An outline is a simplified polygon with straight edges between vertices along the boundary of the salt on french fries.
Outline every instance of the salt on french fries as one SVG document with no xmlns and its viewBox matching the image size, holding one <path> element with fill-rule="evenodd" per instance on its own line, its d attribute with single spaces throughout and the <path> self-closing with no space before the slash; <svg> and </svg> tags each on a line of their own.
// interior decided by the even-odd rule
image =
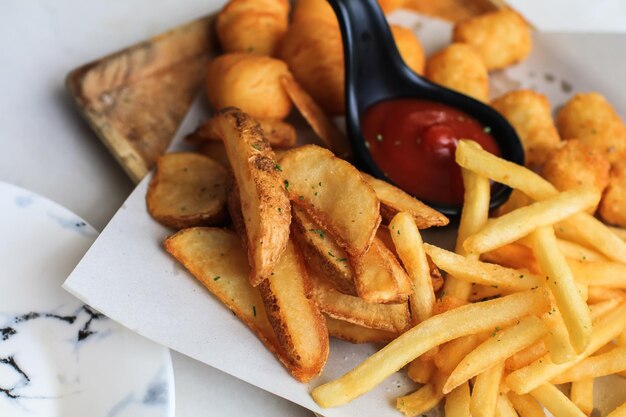
<svg viewBox="0 0 626 417">
<path fill-rule="evenodd" d="M 430 244 L 423 244 L 426 252 L 438 267 L 452 275 L 457 279 L 470 283 L 477 283 L 482 285 L 494 287 L 499 290 L 516 291 L 524 290 L 540 286 L 546 280 L 537 275 L 522 271 L 504 267 L 496 264 L 492 264 L 483 262 L 462 256 Z"/>
<path fill-rule="evenodd" d="M 160 157 L 157 162 L 155 173 L 149 184 L 146 200 L 148 211 L 152 217 L 165 226 L 177 229 L 188 227 L 218 225 L 226 221 L 226 189 L 228 181 L 228 174 L 224 168 L 209 158 L 195 153 L 170 153 Z"/>
<path fill-rule="evenodd" d="M 504 370 L 504 362 L 500 361 L 493 364 L 487 369 L 478 375 L 475 380 L 470 399 L 470 410 L 473 417 L 494 417 L 498 398 L 500 384 Z"/>
<path fill-rule="evenodd" d="M 558 249 L 553 229 L 549 226 L 536 229 L 532 235 L 534 243 L 534 253 L 547 277 L 546 281 L 555 299 L 558 309 L 562 315 L 565 326 L 568 331 L 570 341 L 576 353 L 580 353 L 584 351 L 589 343 L 592 330 L 591 320 L 588 307 L 578 291 L 572 274 L 564 257 Z"/>
<path fill-rule="evenodd" d="M 463 244 L 468 253 L 483 253 L 513 242 L 527 235 L 537 228 L 544 226 L 549 226 L 557 222 L 597 204 L 601 195 L 593 188 L 580 187 L 580 188 L 563 192 L 552 198 L 537 202 L 506 214 L 489 222 L 483 229 L 467 238 Z"/>
<path fill-rule="evenodd" d="M 306 145 L 287 151 L 283 156 L 280 163 L 284 179 L 283 187 L 287 192 L 292 202 L 304 208 L 311 217 L 325 230 L 334 237 L 338 244 L 354 257 L 360 257 L 365 253 L 371 244 L 381 220 L 379 202 L 374 191 L 363 179 L 359 171 L 347 162 L 336 157 L 329 151 L 314 145 Z"/>
<path fill-rule="evenodd" d="M 397 303 L 404 302 L 408 299 L 411 292 L 411 283 L 406 273 L 401 267 L 395 257 L 385 245 L 378 238 L 374 238 L 373 242 L 367 252 L 359 257 L 349 259 L 355 271 L 354 278 L 357 293 L 362 298 L 367 301 L 375 303 Z"/>
<path fill-rule="evenodd" d="M 347 253 L 340 247 L 336 243 L 332 236 L 328 235 L 302 208 L 293 205 L 292 210 L 292 233 L 296 242 L 298 243 L 309 266 L 319 268 L 324 274 L 338 289 L 347 294 L 356 295 L 356 290 L 354 278 L 354 273 L 349 261 Z"/>
<path fill-rule="evenodd" d="M 382 330 L 399 334 L 407 330 L 410 326 L 410 318 L 407 304 L 388 304 L 370 303 L 360 298 L 342 293 L 333 288 L 331 284 L 313 270 L 309 270 L 309 276 L 311 283 L 310 296 L 324 313 L 333 318 L 349 322 L 364 327 Z"/>
<path fill-rule="evenodd" d="M 287 365 L 292 375 L 301 382 L 306 382 L 318 375 L 326 362 L 329 350 L 328 333 L 323 316 L 313 301 L 307 298 L 305 284 L 308 280 L 306 268 L 303 259 L 291 240 L 271 275 L 258 286 L 269 320 L 289 361 Z"/>
<path fill-rule="evenodd" d="M 570 390 L 570 399 L 585 415 L 589 417 L 593 410 L 593 388 L 594 382 L 593 377 L 581 380 L 572 382 Z"/>
<path fill-rule="evenodd" d="M 527 394 L 525 395 L 518 395 L 512 391 L 508 391 L 507 395 L 520 417 L 545 417 L 544 411 L 542 408 L 533 397 Z"/>
<path fill-rule="evenodd" d="M 553 385 L 545 383 L 539 386 L 531 391 L 530 394 L 536 399 L 549 411 L 554 415 L 559 416 L 585 417 L 585 414 L 558 389 Z"/>
<path fill-rule="evenodd" d="M 291 215 L 289 200 L 283 186 L 283 180 L 273 153 L 258 124 L 246 114 L 236 108 L 226 108 L 216 113 L 218 135 L 222 138 L 237 186 L 240 194 L 241 206 L 246 232 L 248 257 L 252 269 L 250 278 L 252 284 L 256 286 L 269 276 L 278 262 L 287 245 Z"/>
<path fill-rule="evenodd" d="M 351 153 L 351 149 L 347 139 L 338 129 L 314 100 L 297 82 L 292 76 L 281 76 L 280 81 L 283 88 L 301 114 L 311 127 L 314 132 L 333 153 L 344 159 L 350 158 Z"/>
<path fill-rule="evenodd" d="M 607 375 L 618 373 L 626 370 L 626 347 L 617 347 L 605 353 L 589 357 L 583 360 L 554 378 L 550 382 L 554 384 L 559 384 L 569 382 L 578 381 L 590 378 L 595 378 Z"/>
<path fill-rule="evenodd" d="M 289 360 L 281 348 L 277 337 L 268 319 L 259 290 L 251 286 L 248 279 L 250 270 L 246 257 L 246 253 L 242 247 L 239 237 L 234 233 L 223 229 L 202 227 L 184 229 L 164 241 L 164 248 L 176 259 L 203 285 L 253 331 L 259 339 L 283 364 L 287 365 Z"/>
<path fill-rule="evenodd" d="M 369 328 L 365 327 L 345 321 L 336 319 L 326 315 L 325 318 L 329 336 L 356 344 L 365 343 L 387 343 L 397 337 L 397 333 L 383 330 Z"/>
<path fill-rule="evenodd" d="M 372 389 L 387 377 L 400 369 L 412 360 L 434 347 L 456 338 L 494 329 L 498 326 L 504 326 L 512 321 L 531 314 L 541 314 L 549 310 L 549 300 L 547 294 L 540 289 L 517 293 L 497 299 L 475 304 L 470 304 L 427 319 L 403 334 L 379 351 L 375 353 L 355 368 L 340 378 L 317 387 L 311 393 L 316 403 L 323 407 L 330 407 L 344 404 Z M 471 316 L 474 320 L 464 320 Z"/>
<path fill-rule="evenodd" d="M 487 370 L 494 363 L 503 362 L 509 357 L 534 343 L 547 333 L 547 329 L 542 320 L 535 316 L 530 316 L 523 319 L 517 324 L 501 331 L 494 331 L 493 335 L 467 355 L 456 367 L 446 382 L 443 388 L 443 392 L 447 394 L 455 388 L 479 374 Z"/>
<path fill-rule="evenodd" d="M 283 148 L 287 148 L 295 146 L 297 141 L 297 137 L 295 129 L 292 125 L 284 121 L 270 119 L 272 120 L 258 120 L 264 135 L 272 147 Z M 197 144 L 206 144 L 215 141 L 221 141 L 218 124 L 218 119 L 214 118 L 210 118 L 197 127 L 195 131 L 185 137 L 186 141 Z"/>
<path fill-rule="evenodd" d="M 453 390 L 446 396 L 444 410 L 444 415 L 447 417 L 470 417 L 470 392 L 469 383 L 465 382 Z"/>
<path fill-rule="evenodd" d="M 424 229 L 436 226 L 444 226 L 449 223 L 449 219 L 442 214 L 413 197 L 397 187 L 385 181 L 380 180 L 362 172 L 361 174 L 366 182 L 371 186 L 380 201 L 380 209 L 383 220 L 388 224 L 396 214 L 400 212 L 406 212 L 412 215 L 416 224 L 419 229 Z"/>
<path fill-rule="evenodd" d="M 555 364 L 552 362 L 549 354 L 547 354 L 525 367 L 517 370 L 509 374 L 505 379 L 508 386 L 514 391 L 519 394 L 526 394 L 543 384 L 548 382 L 553 378 L 575 365 L 615 338 L 623 331 L 625 323 L 623 318 L 626 313 L 626 304 L 622 303 L 619 307 L 606 314 L 593 323 L 593 328 L 591 337 L 591 341 L 586 350 L 572 361 L 561 364 Z"/>
<path fill-rule="evenodd" d="M 423 242 L 417 226 L 414 221 L 412 215 L 406 212 L 402 212 L 394 216 L 389 226 L 392 239 L 401 260 L 409 275 L 412 286 L 412 290 L 409 299 L 414 325 L 427 319 L 432 315 L 435 302 L 435 297 L 430 274 L 430 268 L 424 250 Z"/>
<path fill-rule="evenodd" d="M 542 200 L 555 197 L 558 193 L 555 187 L 535 173 L 523 167 L 495 156 L 487 152 L 473 147 L 464 141 L 459 141 L 456 152 L 456 161 L 460 166 L 515 189 L 519 190 L 534 200 Z M 611 259 L 619 262 L 626 263 L 626 242 L 617 236 L 598 220 L 586 213 L 580 213 L 564 222 L 568 227 L 572 227 L 574 232 L 579 235 L 580 239 L 596 249 L 601 253 Z"/>
</svg>

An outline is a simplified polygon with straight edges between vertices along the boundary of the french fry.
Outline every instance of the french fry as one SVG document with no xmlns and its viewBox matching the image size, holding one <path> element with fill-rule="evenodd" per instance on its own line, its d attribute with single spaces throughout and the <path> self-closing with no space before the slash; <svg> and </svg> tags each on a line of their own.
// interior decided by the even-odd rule
<svg viewBox="0 0 626 417">
<path fill-rule="evenodd" d="M 545 341 L 541 340 L 513 355 L 506 360 L 505 364 L 506 370 L 513 371 L 525 367 L 537 360 L 541 358 L 548 353 Z"/>
<path fill-rule="evenodd" d="M 470 394 L 469 383 L 465 382 L 457 387 L 447 395 L 445 399 L 444 414 L 447 417 L 470 417 Z"/>
<path fill-rule="evenodd" d="M 549 354 L 546 355 L 527 366 L 510 373 L 506 378 L 507 385 L 514 391 L 519 394 L 524 394 L 528 393 L 542 384 L 546 383 L 561 373 L 572 367 L 618 336 L 623 330 L 625 324 L 623 318 L 626 313 L 626 303 L 611 311 L 604 316 L 600 317 L 594 324 L 590 343 L 585 351 L 570 362 L 562 364 L 554 364 L 551 360 Z"/>
<path fill-rule="evenodd" d="M 598 203 L 600 195 L 595 189 L 582 187 L 561 193 L 556 197 L 537 202 L 513 211 L 491 221 L 478 232 L 468 237 L 463 244 L 468 253 L 483 253 L 513 242 L 529 234 L 537 228 L 550 225 Z"/>
<path fill-rule="evenodd" d="M 469 283 L 477 283 L 482 285 L 489 286 L 499 289 L 511 291 L 519 291 L 529 289 L 541 285 L 546 280 L 537 275 L 508 268 L 499 265 L 481 262 L 472 258 L 459 255 L 429 244 L 424 244 L 425 251 L 439 268 L 459 279 Z"/>
<path fill-rule="evenodd" d="M 375 193 L 363 179 L 359 171 L 347 162 L 336 157 L 329 150 L 313 145 L 306 145 L 286 151 L 280 161 L 284 179 L 283 187 L 287 192 L 292 202 L 304 208 L 311 217 L 325 230 L 334 237 L 338 244 L 353 257 L 357 258 L 363 255 L 371 244 L 381 220 L 378 200 Z"/>
<path fill-rule="evenodd" d="M 274 159 L 274 155 L 258 124 L 246 114 L 236 108 L 225 108 L 216 114 L 218 136 L 222 138 L 240 195 L 242 213 L 246 229 L 248 257 L 252 269 L 250 279 L 254 287 L 269 276 L 278 262 L 287 245 L 291 218 L 290 204 L 282 184 L 283 181 Z"/>
<path fill-rule="evenodd" d="M 575 381 L 571 384 L 570 393 L 570 399 L 585 415 L 590 416 L 593 410 L 593 388 L 594 382 L 593 378 L 586 378 L 586 379 Z"/>
<path fill-rule="evenodd" d="M 541 269 L 535 258 L 531 248 L 518 243 L 512 243 L 485 253 L 481 255 L 481 260 L 488 262 L 515 269 L 527 270 L 534 274 L 541 274 Z"/>
<path fill-rule="evenodd" d="M 576 358 L 576 353 L 574 350 L 570 341 L 570 337 L 560 312 L 555 306 L 547 315 L 544 315 L 544 320 L 549 330 L 549 332 L 546 338 L 546 343 L 552 362 L 556 364 L 568 362 Z"/>
<path fill-rule="evenodd" d="M 464 306 L 430 318 L 414 327 L 371 356 L 355 368 L 338 379 L 319 386 L 312 391 L 312 395 L 317 404 L 323 407 L 329 407 L 342 405 L 367 392 L 383 381 L 387 377 L 402 368 L 412 360 L 434 347 L 456 338 L 493 329 L 497 326 L 503 326 L 510 322 L 531 314 L 543 314 L 549 307 L 549 301 L 546 293 L 540 289 L 517 293 L 497 299 Z M 474 320 L 464 320 L 471 316 Z"/>
<path fill-rule="evenodd" d="M 538 229 L 533 233 L 534 251 L 535 256 L 547 276 L 547 284 L 555 299 L 557 307 L 563 318 L 563 322 L 568 331 L 570 341 L 576 353 L 580 353 L 584 351 L 589 343 L 592 330 L 591 320 L 588 307 L 579 293 L 570 270 L 564 257 L 558 249 L 553 229 L 549 227 L 543 227 Z"/>
<path fill-rule="evenodd" d="M 397 333 L 383 330 L 367 328 L 359 325 L 336 319 L 326 315 L 325 318 L 329 336 L 357 344 L 364 343 L 387 343 L 397 337 Z"/>
<path fill-rule="evenodd" d="M 412 216 L 408 213 L 402 212 L 395 215 L 390 224 L 390 230 L 393 241 L 400 258 L 410 277 L 412 285 L 412 291 L 409 300 L 414 324 L 421 322 L 432 316 L 435 301 L 435 297 L 430 274 L 430 268 L 424 250 L 423 242 L 421 236 Z"/>
<path fill-rule="evenodd" d="M 305 283 L 308 279 L 306 268 L 300 254 L 294 244 L 290 240 L 286 249 L 270 277 L 263 281 L 258 287 L 264 303 L 268 318 L 288 359 L 287 367 L 295 378 L 302 382 L 308 381 L 320 373 L 326 361 L 329 350 L 328 332 L 322 315 L 313 301 L 307 298 L 305 292 Z"/>
<path fill-rule="evenodd" d="M 293 77 L 284 75 L 280 77 L 281 85 L 296 107 L 315 133 L 332 152 L 344 159 L 348 159 L 351 154 L 351 149 L 347 139 L 338 129 L 314 100 L 297 82 Z"/>
<path fill-rule="evenodd" d="M 531 316 L 521 319 L 519 323 L 501 331 L 494 331 L 493 335 L 468 354 L 455 368 L 446 382 L 443 388 L 444 395 L 448 393 L 461 384 L 469 380 L 475 376 L 485 371 L 495 363 L 502 362 L 507 358 L 527 347 L 533 344 L 547 333 L 547 329 L 542 320 L 535 316 Z"/>
<path fill-rule="evenodd" d="M 372 187 L 381 203 L 381 214 L 384 221 L 388 223 L 398 212 L 406 212 L 412 215 L 416 224 L 419 229 L 424 229 L 435 226 L 445 226 L 450 222 L 447 217 L 411 196 L 399 188 L 385 181 L 380 180 L 362 172 L 363 179 Z"/>
<path fill-rule="evenodd" d="M 407 373 L 408 377 L 413 381 L 417 383 L 424 384 L 428 383 L 436 369 L 434 362 L 430 360 L 421 360 L 419 357 L 411 362 L 408 366 Z"/>
<path fill-rule="evenodd" d="M 603 301 L 593 304 L 589 305 L 591 319 L 594 321 L 599 317 L 605 314 L 609 311 L 615 308 L 619 305 L 622 300 L 618 298 L 613 298 L 608 300 Z"/>
<path fill-rule="evenodd" d="M 599 253 L 595 251 L 577 243 L 566 240 L 561 239 L 557 239 L 558 246 L 561 251 L 566 258 L 578 261 L 584 262 L 609 261 L 606 257 Z"/>
<path fill-rule="evenodd" d="M 558 193 L 555 187 L 537 174 L 526 168 L 497 157 L 490 153 L 471 146 L 465 141 L 460 141 L 457 146 L 456 153 L 456 162 L 462 167 L 510 187 L 521 191 L 534 200 L 542 200 L 555 197 Z M 574 232 L 588 245 L 596 249 L 602 254 L 615 261 L 626 263 L 626 243 L 617 236 L 598 220 L 586 213 L 580 213 L 563 222 L 565 226 L 572 227 Z"/>
<path fill-rule="evenodd" d="M 559 416 L 585 417 L 585 414 L 558 389 L 554 385 L 548 384 L 542 384 L 529 393 L 549 411 L 554 415 Z"/>
<path fill-rule="evenodd" d="M 575 365 L 549 381 L 554 384 L 559 384 L 569 382 L 578 381 L 590 378 L 594 378 L 626 371 L 626 347 L 617 347 L 605 353 L 589 357 L 579 362 Z"/>
<path fill-rule="evenodd" d="M 609 230 L 613 232 L 616 235 L 623 240 L 626 240 L 626 230 L 625 228 L 609 226 Z"/>
<path fill-rule="evenodd" d="M 472 417 L 494 417 L 499 394 L 499 389 L 503 374 L 504 368 L 504 361 L 493 364 L 477 376 L 473 388 L 470 400 L 470 409 Z"/>
<path fill-rule="evenodd" d="M 468 255 L 463 247 L 463 243 L 467 237 L 477 232 L 486 225 L 489 213 L 490 196 L 491 188 L 488 179 L 466 169 L 462 168 L 461 171 L 465 190 L 464 195 L 464 202 L 457 237 L 455 252 L 461 255 Z M 471 283 L 465 282 L 459 282 L 458 278 L 451 274 L 446 281 L 444 290 L 446 293 L 459 298 L 468 299 L 471 291 Z M 468 143 L 476 147 L 481 147 L 475 142 Z M 470 258 L 479 258 L 475 255 L 470 255 Z"/>
<path fill-rule="evenodd" d="M 333 318 L 349 322 L 364 327 L 388 331 L 398 334 L 408 329 L 410 325 L 410 318 L 407 304 L 386 304 L 370 303 L 360 298 L 342 293 L 333 288 L 331 284 L 326 281 L 313 270 L 309 270 L 309 277 L 311 284 L 310 296 L 324 313 Z"/>
<path fill-rule="evenodd" d="M 613 299 L 622 300 L 626 297 L 626 295 L 622 290 L 595 286 L 590 286 L 588 290 L 588 297 L 587 301 L 590 303 L 595 303 L 599 302 Z"/>
<path fill-rule="evenodd" d="M 445 312 L 461 306 L 468 304 L 468 301 L 458 298 L 454 297 L 444 294 L 443 296 L 437 299 L 433 308 L 433 315 L 441 314 Z"/>
<path fill-rule="evenodd" d="M 599 286 L 607 288 L 613 288 L 626 289 L 626 265 L 614 262 L 585 262 L 568 260 L 568 264 L 573 274 L 578 277 L 584 277 L 589 279 L 589 284 L 595 286 Z"/>
<path fill-rule="evenodd" d="M 507 395 L 502 393 L 498 395 L 495 413 L 496 417 L 517 417 L 518 415 L 512 403 L 509 399 Z"/>
<path fill-rule="evenodd" d="M 450 375 L 464 357 L 478 346 L 482 341 L 484 335 L 472 334 L 454 340 L 444 345 L 434 357 L 433 361 L 440 371 L 445 374 Z"/>
<path fill-rule="evenodd" d="M 519 395 L 512 391 L 509 391 L 507 394 L 516 411 L 517 411 L 520 417 L 545 417 L 544 411 L 542 408 L 533 397 L 527 394 L 525 395 Z"/>
<path fill-rule="evenodd" d="M 625 417 L 626 415 L 626 402 L 625 402 L 606 416 L 608 417 Z"/>
<path fill-rule="evenodd" d="M 396 408 L 406 416 L 409 417 L 413 417 L 430 410 L 436 406 L 443 398 L 443 394 L 437 391 L 434 383 L 428 383 L 413 393 L 396 399 Z"/>
</svg>

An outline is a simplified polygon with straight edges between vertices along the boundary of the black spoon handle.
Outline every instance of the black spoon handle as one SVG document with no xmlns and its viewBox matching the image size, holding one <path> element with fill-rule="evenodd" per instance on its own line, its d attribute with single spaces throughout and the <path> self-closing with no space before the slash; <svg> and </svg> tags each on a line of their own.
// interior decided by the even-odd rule
<svg viewBox="0 0 626 417">
<path fill-rule="evenodd" d="M 344 44 L 346 91 L 347 107 L 353 111 L 359 109 L 359 113 L 367 106 L 387 96 L 388 91 L 397 91 L 400 80 L 393 75 L 407 70 L 397 49 L 390 29 L 385 17 L 376 0 L 328 0 L 335 12 L 340 23 Z M 360 98 L 367 98 L 367 102 L 363 102 Z"/>
</svg>

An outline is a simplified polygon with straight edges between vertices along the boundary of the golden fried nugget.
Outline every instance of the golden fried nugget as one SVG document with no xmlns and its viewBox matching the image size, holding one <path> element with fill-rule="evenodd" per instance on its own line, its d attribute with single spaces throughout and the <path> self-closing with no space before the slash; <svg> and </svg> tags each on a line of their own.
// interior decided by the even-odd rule
<svg viewBox="0 0 626 417">
<path fill-rule="evenodd" d="M 600 204 L 599 211 L 601 217 L 609 223 L 623 227 L 626 227 L 626 161 L 620 161 L 613 166 L 610 175 L 609 185 L 606 189 Z"/>
<path fill-rule="evenodd" d="M 216 19 L 216 32 L 223 50 L 227 52 L 244 52 L 262 55 L 273 55 L 277 48 L 278 44 L 287 30 L 288 26 L 289 4 L 288 0 L 232 0 L 221 10 Z"/>
<path fill-rule="evenodd" d="M 544 165 L 541 173 L 543 177 L 549 181 L 560 191 L 564 191 L 576 188 L 583 185 L 590 186 L 601 192 L 605 189 L 609 182 L 610 163 L 604 156 L 578 140 L 569 140 L 562 143 L 556 150 L 552 151 Z M 592 208 L 590 212 L 594 212 L 596 208 Z"/>
<path fill-rule="evenodd" d="M 297 0 L 294 6 L 292 14 L 292 24 L 296 25 L 303 20 L 323 20 L 338 27 L 338 21 L 330 3 L 326 0 Z"/>
<path fill-rule="evenodd" d="M 576 138 L 602 153 L 613 163 L 618 161 L 626 156 L 626 126 L 609 102 L 600 93 L 579 93 L 568 101 L 564 107 L 559 111 L 557 118 L 557 126 L 562 139 Z"/>
<path fill-rule="evenodd" d="M 406 0 L 378 0 L 378 2 L 381 8 L 385 14 L 391 13 L 392 12 L 399 8 L 403 7 L 406 2 Z"/>
<path fill-rule="evenodd" d="M 285 118 L 291 111 L 292 103 L 289 97 L 285 92 L 280 82 L 280 77 L 284 75 L 291 76 L 286 64 L 282 61 L 265 56 L 261 56 L 239 53 L 223 54 L 213 60 L 209 66 L 206 81 L 206 93 L 212 108 L 216 110 L 231 106 L 239 108 L 255 119 L 264 120 L 279 120 Z"/>
<path fill-rule="evenodd" d="M 494 100 L 491 105 L 507 119 L 514 127 L 522 143 L 526 157 L 526 165 L 533 167 L 539 167 L 544 163 L 548 155 L 560 142 L 560 138 L 555 126 L 552 116 L 550 103 L 546 96 L 535 91 L 522 89 L 510 92 Z"/>
<path fill-rule="evenodd" d="M 480 57 L 470 46 L 460 43 L 453 43 L 430 57 L 426 63 L 425 76 L 430 80 L 438 84 L 467 95 L 484 102 L 488 101 L 489 91 L 489 82 L 487 69 Z"/>
<path fill-rule="evenodd" d="M 419 40 L 413 31 L 405 27 L 391 24 L 390 27 L 394 40 L 402 58 L 407 66 L 420 75 L 424 73 L 425 56 L 423 48 Z"/>
<path fill-rule="evenodd" d="M 459 22 L 455 25 L 453 35 L 453 42 L 465 43 L 473 47 L 484 62 L 488 70 L 492 70 L 504 68 L 522 60 L 528 56 L 532 48 L 531 28 L 517 13 L 511 10 L 505 9 L 488 13 Z"/>
</svg>

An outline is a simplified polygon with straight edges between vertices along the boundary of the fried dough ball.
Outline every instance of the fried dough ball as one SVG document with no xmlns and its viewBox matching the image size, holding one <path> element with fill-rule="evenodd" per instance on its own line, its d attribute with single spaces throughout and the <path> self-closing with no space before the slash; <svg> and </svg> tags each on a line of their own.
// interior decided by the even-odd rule
<svg viewBox="0 0 626 417">
<path fill-rule="evenodd" d="M 432 55 L 428 60 L 426 64 L 425 73 L 426 78 L 436 83 L 484 102 L 488 101 L 489 87 L 488 71 L 481 59 L 470 46 L 459 43 L 453 43 L 442 50 Z"/>
<path fill-rule="evenodd" d="M 579 93 L 568 101 L 564 107 L 559 111 L 557 118 L 557 126 L 562 139 L 576 138 L 602 153 L 613 163 L 626 157 L 626 126 L 609 102 L 600 93 Z"/>
<path fill-rule="evenodd" d="M 378 0 L 378 2 L 381 8 L 385 14 L 391 13 L 392 12 L 399 8 L 403 7 L 405 3 L 405 0 Z"/>
<path fill-rule="evenodd" d="M 316 19 L 323 20 L 338 27 L 338 23 L 336 15 L 330 4 L 327 0 L 298 0 L 294 7 L 292 15 L 292 21 L 294 25 L 303 20 L 312 20 Z"/>
<path fill-rule="evenodd" d="M 556 187 L 559 191 L 564 191 L 576 188 L 582 186 L 588 186 L 597 189 L 600 193 L 605 189 L 609 182 L 610 163 L 603 155 L 595 151 L 587 145 L 578 140 L 571 140 L 562 142 L 559 147 L 550 153 L 542 169 L 542 176 Z M 595 207 L 589 211 L 595 212 Z"/>
<path fill-rule="evenodd" d="M 531 90 L 515 90 L 496 99 L 490 104 L 509 121 L 515 129 L 521 141 L 525 152 L 527 165 L 534 168 L 540 167 L 545 161 L 548 155 L 561 141 L 552 117 L 551 106 L 546 96 Z"/>
<path fill-rule="evenodd" d="M 407 28 L 396 25 L 391 25 L 390 28 L 397 47 L 403 60 L 409 68 L 420 75 L 424 73 L 425 57 L 424 50 L 419 40 L 416 36 L 413 31 Z"/>
<path fill-rule="evenodd" d="M 626 227 L 626 161 L 622 160 L 613 165 L 610 175 L 609 185 L 607 187 L 600 203 L 599 212 L 600 216 L 607 222 L 619 226 Z"/>
<path fill-rule="evenodd" d="M 287 64 L 280 60 L 268 57 L 241 53 L 231 53 L 222 55 L 213 60 L 209 66 L 206 81 L 206 92 L 212 109 L 216 110 L 230 106 L 238 107 L 251 116 L 259 120 L 280 120 L 286 117 L 291 111 L 292 103 L 282 86 L 280 80 L 281 75 L 291 76 Z"/>
<path fill-rule="evenodd" d="M 290 26 L 288 33 L 284 38 L 278 55 L 287 63 L 296 80 L 328 114 L 341 115 L 345 112 L 344 95 L 344 60 L 341 33 L 336 21 L 331 22 L 323 18 L 309 17 L 304 14 L 300 14 L 297 23 Z M 392 26 L 392 34 L 400 36 L 397 45 L 402 57 L 409 61 L 407 65 L 416 72 L 420 72 L 421 45 L 413 33 L 409 34 L 407 29 L 402 29 Z"/>
<path fill-rule="evenodd" d="M 273 55 L 276 51 L 278 44 L 287 30 L 288 26 L 289 4 L 288 0 L 231 0 L 218 14 L 216 22 L 216 32 L 224 52 L 245 52 L 263 55 Z"/>
<path fill-rule="evenodd" d="M 502 69 L 524 59 L 530 54 L 532 47 L 532 37 L 530 27 L 518 14 L 511 10 L 504 9 L 468 19 L 456 24 L 453 33 L 453 42 L 465 43 L 473 47 L 482 59 L 489 70 Z"/>
</svg>

